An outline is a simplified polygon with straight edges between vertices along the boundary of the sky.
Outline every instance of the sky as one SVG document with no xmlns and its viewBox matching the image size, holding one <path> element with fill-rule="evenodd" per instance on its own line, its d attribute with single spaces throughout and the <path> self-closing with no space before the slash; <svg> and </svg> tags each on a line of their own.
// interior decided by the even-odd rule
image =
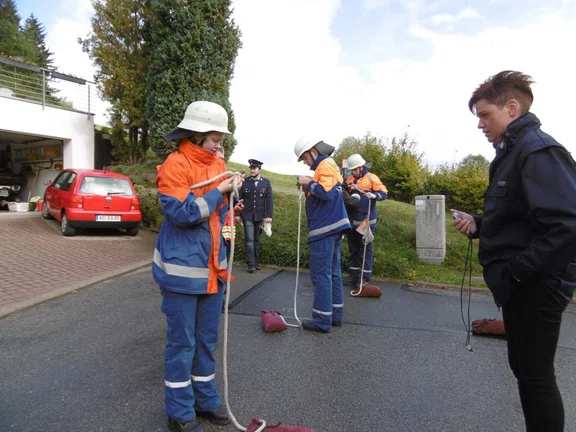
<svg viewBox="0 0 576 432">
<path fill-rule="evenodd" d="M 536 82 L 533 88 L 535 100 L 531 110 L 542 120 L 543 128 L 571 151 L 576 152 L 571 101 L 576 100 L 576 62 L 571 41 L 576 41 L 576 0 L 478 0 L 468 3 L 458 0 L 233 0 L 233 16 L 242 33 L 242 47 L 236 60 L 230 98 L 236 121 L 237 146 L 230 160 L 246 164 L 250 157 L 263 161 L 263 169 L 286 174 L 308 174 L 309 169 L 296 161 L 293 146 L 302 135 L 313 135 L 336 147 L 348 136 L 360 137 L 368 133 L 389 139 L 407 132 L 416 139 L 430 167 L 457 162 L 469 154 L 481 154 L 491 161 L 495 153 L 477 126 L 477 119 L 469 112 L 467 104 L 473 90 L 487 78 L 503 70 L 519 70 L 532 76 Z M 90 0 L 15 0 L 23 20 L 33 12 L 46 27 L 48 48 L 54 53 L 55 65 L 62 72 L 93 80 L 94 68 L 75 40 L 88 34 L 93 11 Z M 96 124 L 105 124 L 105 102 L 96 105 Z"/>
</svg>

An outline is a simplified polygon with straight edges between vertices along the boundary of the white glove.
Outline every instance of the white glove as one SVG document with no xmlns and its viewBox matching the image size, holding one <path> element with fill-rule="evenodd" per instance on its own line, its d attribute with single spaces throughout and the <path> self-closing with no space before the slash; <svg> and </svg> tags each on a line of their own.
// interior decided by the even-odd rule
<svg viewBox="0 0 576 432">
<path fill-rule="evenodd" d="M 269 238 L 272 234 L 272 230 L 271 223 L 266 223 L 265 220 L 262 220 L 260 227 Z"/>
<path fill-rule="evenodd" d="M 370 192 L 366 192 L 365 195 L 368 199 L 376 199 L 376 195 L 374 193 Z"/>
</svg>

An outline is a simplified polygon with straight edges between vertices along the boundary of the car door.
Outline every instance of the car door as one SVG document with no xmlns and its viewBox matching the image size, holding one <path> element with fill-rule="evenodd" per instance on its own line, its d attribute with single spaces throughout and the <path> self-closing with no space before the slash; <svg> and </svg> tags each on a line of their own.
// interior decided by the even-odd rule
<svg viewBox="0 0 576 432">
<path fill-rule="evenodd" d="M 59 189 L 65 178 L 69 175 L 69 171 L 63 171 L 48 185 L 45 191 L 44 198 L 44 204 L 47 208 L 47 212 L 55 218 L 59 211 L 58 197 Z"/>
<path fill-rule="evenodd" d="M 63 197 L 62 188 L 64 188 L 64 194 L 66 191 L 68 178 L 69 179 L 72 174 L 72 171 L 63 171 L 55 180 L 51 186 L 51 195 L 49 203 L 49 210 L 50 214 L 60 221 L 61 219 L 61 211 L 63 207 Z"/>
<path fill-rule="evenodd" d="M 70 203 L 71 197 L 73 190 L 73 183 L 77 176 L 75 172 L 70 171 L 68 175 L 62 178 L 58 188 L 57 199 L 58 212 L 61 214 L 62 210 L 68 208 Z"/>
</svg>

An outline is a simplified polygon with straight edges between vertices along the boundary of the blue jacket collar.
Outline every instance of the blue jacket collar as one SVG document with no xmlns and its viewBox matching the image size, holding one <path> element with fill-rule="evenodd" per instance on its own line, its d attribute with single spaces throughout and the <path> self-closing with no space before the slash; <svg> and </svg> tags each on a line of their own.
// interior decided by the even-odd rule
<svg viewBox="0 0 576 432">
<path fill-rule="evenodd" d="M 330 157 L 327 155 L 319 155 L 314 162 L 310 168 L 311 170 L 315 170 L 319 164 L 321 162 Z"/>
<path fill-rule="evenodd" d="M 513 146 L 516 142 L 528 132 L 541 126 L 541 123 L 537 117 L 532 112 L 528 112 L 521 116 L 509 124 L 505 132 L 501 135 L 503 144 L 502 149 L 509 148 Z M 495 145 L 497 152 L 499 146 Z"/>
</svg>

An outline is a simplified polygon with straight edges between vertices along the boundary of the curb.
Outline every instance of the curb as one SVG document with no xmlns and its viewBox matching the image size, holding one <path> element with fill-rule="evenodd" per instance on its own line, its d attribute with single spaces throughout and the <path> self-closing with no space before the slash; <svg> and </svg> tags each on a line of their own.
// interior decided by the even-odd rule
<svg viewBox="0 0 576 432">
<path fill-rule="evenodd" d="M 98 276 L 47 292 L 26 300 L 12 304 L 8 306 L 0 307 L 0 319 L 19 311 L 27 309 L 47 301 L 105 281 L 117 277 L 127 274 L 151 265 L 151 260 L 147 259 L 119 269 L 105 273 L 103 273 Z"/>
</svg>

